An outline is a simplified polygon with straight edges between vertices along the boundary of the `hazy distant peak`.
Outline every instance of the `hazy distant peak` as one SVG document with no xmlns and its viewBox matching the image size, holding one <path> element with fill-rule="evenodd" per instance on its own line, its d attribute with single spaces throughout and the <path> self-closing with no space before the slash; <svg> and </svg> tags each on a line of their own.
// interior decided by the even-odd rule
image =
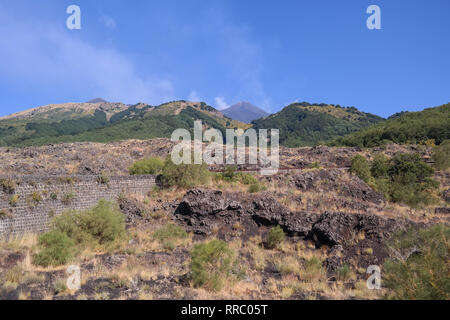
<svg viewBox="0 0 450 320">
<path fill-rule="evenodd" d="M 244 102 L 239 102 L 226 109 L 221 111 L 224 115 L 234 120 L 237 120 L 242 122 L 249 123 L 254 120 L 262 118 L 267 116 L 270 114 L 248 102 L 242 101 Z"/>
<path fill-rule="evenodd" d="M 87 101 L 87 103 L 107 103 L 109 102 L 101 98 L 97 98 Z"/>
</svg>

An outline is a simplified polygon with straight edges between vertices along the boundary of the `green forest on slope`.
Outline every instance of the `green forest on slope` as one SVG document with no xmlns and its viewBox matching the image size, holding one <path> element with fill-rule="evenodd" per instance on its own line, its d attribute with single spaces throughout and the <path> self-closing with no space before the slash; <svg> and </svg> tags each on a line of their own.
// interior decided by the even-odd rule
<svg viewBox="0 0 450 320">
<path fill-rule="evenodd" d="M 131 139 L 148 139 L 162 137 L 170 137 L 172 133 L 175 129 L 182 128 L 193 132 L 193 125 L 195 120 L 202 120 L 204 124 L 216 128 L 224 133 L 226 128 L 220 121 L 214 117 L 198 110 L 192 107 L 187 107 L 176 115 L 172 115 L 136 116 L 129 119 L 120 120 L 116 117 L 109 122 L 106 121 L 105 115 L 100 112 L 96 112 L 96 115 L 73 120 L 64 120 L 58 123 L 34 122 L 30 122 L 25 125 L 26 131 L 24 132 L 15 127 L 0 127 L 0 146 L 23 146 L 42 145 L 54 143 L 73 142 L 89 141 L 96 142 L 107 142 Z"/>
<path fill-rule="evenodd" d="M 439 144 L 450 138 L 450 104 L 446 104 L 441 106 L 433 108 L 429 108 L 419 112 L 406 112 L 391 116 L 388 120 L 343 137 L 336 138 L 330 145 L 335 146 L 348 146 L 371 147 L 379 146 L 388 143 L 395 143 L 399 144 L 412 143 L 423 143 L 431 139 L 435 144 Z"/>
<path fill-rule="evenodd" d="M 344 108 L 337 106 L 327 105 L 323 104 L 319 105 L 311 105 L 307 103 L 296 103 L 286 107 L 281 111 L 275 114 L 265 118 L 253 121 L 252 124 L 255 129 L 268 129 L 275 128 L 280 130 L 280 144 L 289 147 L 310 146 L 336 138 L 338 136 L 342 136 L 379 122 L 383 120 L 382 118 L 371 114 L 363 113 L 354 108 Z"/>
<path fill-rule="evenodd" d="M 450 104 L 428 109 L 418 112 L 406 112 L 393 115 L 387 120 L 372 114 L 362 112 L 353 107 L 343 107 L 327 104 L 311 104 L 304 102 L 289 105 L 276 114 L 253 121 L 252 126 L 256 129 L 280 129 L 280 144 L 287 147 L 311 146 L 326 143 L 333 146 L 348 146 L 371 147 L 391 142 L 396 143 L 422 143 L 428 141 L 438 144 L 450 137 Z M 92 113 L 74 117 L 69 114 L 58 121 L 33 117 L 25 119 L 17 119 L 13 118 L 0 120 L 0 146 L 27 146 L 57 143 L 90 141 L 95 142 L 107 142 L 131 139 L 147 139 L 169 137 L 175 129 L 182 128 L 192 131 L 194 120 L 202 120 L 205 126 L 216 128 L 224 133 L 227 128 L 246 128 L 250 126 L 222 116 L 213 108 L 204 103 L 196 104 L 184 101 L 177 101 L 163 104 L 156 107 L 145 105 L 135 105 L 109 116 L 99 108 Z"/>
</svg>

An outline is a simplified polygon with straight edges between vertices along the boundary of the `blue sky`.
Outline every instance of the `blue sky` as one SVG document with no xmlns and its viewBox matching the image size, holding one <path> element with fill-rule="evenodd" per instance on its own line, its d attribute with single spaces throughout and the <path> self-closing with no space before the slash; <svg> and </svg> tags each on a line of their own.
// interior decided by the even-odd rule
<svg viewBox="0 0 450 320">
<path fill-rule="evenodd" d="M 369 0 L 281 0 L 277 1 L 251 0 L 189 0 L 139 1 L 43 0 L 37 1 L 3 0 L 0 5 L 0 116 L 37 106 L 53 103 L 86 101 L 95 97 L 128 103 L 144 102 L 155 104 L 177 99 L 202 100 L 220 109 L 244 99 L 273 113 L 294 101 L 324 102 L 356 107 L 364 111 L 386 116 L 404 110 L 417 110 L 450 102 L 450 0 Z M 66 25 L 66 9 L 71 3 L 81 7 L 81 30 L 67 30 Z M 381 30 L 368 30 L 366 8 L 374 3 L 381 8 Z"/>
</svg>

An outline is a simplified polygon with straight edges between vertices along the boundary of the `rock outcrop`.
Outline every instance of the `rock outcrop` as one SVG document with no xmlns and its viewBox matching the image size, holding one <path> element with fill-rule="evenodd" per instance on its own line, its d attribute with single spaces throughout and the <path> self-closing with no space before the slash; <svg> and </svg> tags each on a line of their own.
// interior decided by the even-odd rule
<svg viewBox="0 0 450 320">
<path fill-rule="evenodd" d="M 263 235 L 269 227 L 280 225 L 288 236 L 292 236 L 298 239 L 314 241 L 316 247 L 328 246 L 332 255 L 325 261 L 325 265 L 330 271 L 334 271 L 344 262 L 352 261 L 365 267 L 372 264 L 381 264 L 388 255 L 385 244 L 387 240 L 397 231 L 419 226 L 415 223 L 404 219 L 389 219 L 371 214 L 352 214 L 340 212 L 327 212 L 320 214 L 315 214 L 302 211 L 292 212 L 268 193 L 263 193 L 256 195 L 246 195 L 234 193 L 226 193 L 217 190 L 193 189 L 188 192 L 175 211 L 175 219 L 188 230 L 203 236 L 215 234 L 220 238 L 228 240 L 234 237 L 247 238 L 253 235 Z"/>
</svg>

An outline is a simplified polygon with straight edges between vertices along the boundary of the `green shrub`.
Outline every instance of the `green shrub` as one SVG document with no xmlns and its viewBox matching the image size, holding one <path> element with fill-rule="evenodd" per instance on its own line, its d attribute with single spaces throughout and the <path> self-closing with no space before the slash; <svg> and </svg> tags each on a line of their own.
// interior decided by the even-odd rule
<svg viewBox="0 0 450 320">
<path fill-rule="evenodd" d="M 183 228 L 179 226 L 172 223 L 170 223 L 155 231 L 153 235 L 155 239 L 161 241 L 169 239 L 175 239 L 186 238 L 188 234 L 187 233 Z"/>
<path fill-rule="evenodd" d="M 66 193 L 62 196 L 61 201 L 63 204 L 67 205 L 71 204 L 72 201 L 75 197 L 77 195 L 73 192 L 69 192 L 67 193 Z"/>
<path fill-rule="evenodd" d="M 231 166 L 227 166 L 224 172 L 222 173 L 217 173 L 215 176 L 216 180 L 222 180 L 228 182 L 234 182 L 238 181 L 243 184 L 245 185 L 249 185 L 258 183 L 258 181 L 252 174 L 241 172 L 236 172 L 236 167 Z"/>
<path fill-rule="evenodd" d="M 326 280 L 326 272 L 324 268 L 321 260 L 315 256 L 314 256 L 304 262 L 304 268 L 301 272 L 301 280 L 303 280 L 311 282 L 315 280 L 320 280 L 318 281 Z"/>
<path fill-rule="evenodd" d="M 8 218 L 12 217 L 12 214 L 10 210 L 5 209 L 1 209 L 0 212 L 0 219 Z"/>
<path fill-rule="evenodd" d="M 32 193 L 31 196 L 32 201 L 36 204 L 40 203 L 42 201 L 42 197 L 40 193 L 35 191 L 35 192 Z"/>
<path fill-rule="evenodd" d="M 435 202 L 436 200 L 432 193 L 439 186 L 438 182 L 431 178 L 434 173 L 434 169 L 421 160 L 418 154 L 398 154 L 391 160 L 391 164 L 388 172 L 391 184 L 389 194 L 391 200 L 395 202 L 403 202 L 413 207 L 423 204 L 427 205 Z"/>
<path fill-rule="evenodd" d="M 17 285 L 21 283 L 23 278 L 23 273 L 22 269 L 18 266 L 14 266 L 5 272 L 5 273 L 2 280 L 5 282 L 14 283 L 12 284 L 17 284 Z"/>
<path fill-rule="evenodd" d="M 352 275 L 352 271 L 349 265 L 345 263 L 339 268 L 338 269 L 336 273 L 336 278 L 341 281 L 347 281 L 351 279 Z"/>
<path fill-rule="evenodd" d="M 176 246 L 174 241 L 186 238 L 188 235 L 186 231 L 183 228 L 172 223 L 170 223 L 155 231 L 153 235 L 154 239 L 158 240 L 163 246 L 167 250 L 172 251 Z"/>
<path fill-rule="evenodd" d="M 40 251 L 34 255 L 33 260 L 33 264 L 45 267 L 51 266 L 55 266 L 64 265 L 72 259 L 75 248 L 75 244 L 73 240 L 68 237 L 66 233 L 59 231 L 55 230 L 44 234 L 40 236 L 39 243 Z"/>
<path fill-rule="evenodd" d="M 141 175 L 152 174 L 150 175 L 160 174 L 164 165 L 164 161 L 162 159 L 158 158 L 149 158 L 141 160 L 135 162 L 129 169 L 130 176 L 131 175 Z"/>
<path fill-rule="evenodd" d="M 125 234 L 125 220 L 124 216 L 117 207 L 114 202 L 107 201 L 102 199 L 95 207 L 89 210 L 79 212 L 75 211 L 67 211 L 53 220 L 53 227 L 57 230 L 66 234 L 78 244 L 104 244 L 121 239 Z"/>
<path fill-rule="evenodd" d="M 237 175 L 236 171 L 236 167 L 232 166 L 227 166 L 224 171 L 225 172 L 221 173 L 221 179 L 225 181 L 230 181 L 228 182 L 236 181 L 236 175 Z"/>
<path fill-rule="evenodd" d="M 370 172 L 369 164 L 366 158 L 358 154 L 354 157 L 353 158 L 351 163 L 351 167 L 350 171 L 355 174 L 361 179 L 367 183 L 368 182 L 369 182 L 371 177 Z"/>
<path fill-rule="evenodd" d="M 191 262 L 190 267 L 192 276 L 192 280 L 195 286 L 202 286 L 210 290 L 219 291 L 223 286 L 224 281 L 231 275 L 233 262 L 233 254 L 226 242 L 219 240 L 212 240 L 208 242 L 195 245 L 191 252 Z"/>
<path fill-rule="evenodd" d="M 249 184 L 248 191 L 250 193 L 256 193 L 260 191 L 261 191 L 262 188 L 261 187 L 259 183 L 254 183 L 250 185 Z"/>
<path fill-rule="evenodd" d="M 417 231 L 412 229 L 394 236 L 389 243 L 388 247 L 392 254 L 395 258 L 387 260 L 384 265 L 383 272 L 383 285 L 390 290 L 387 298 L 406 300 L 446 300 L 450 299 L 450 285 L 449 244 L 450 228 L 443 224 L 441 224 Z"/>
<path fill-rule="evenodd" d="M 0 179 L 0 185 L 5 193 L 9 194 L 13 194 L 15 192 L 16 184 L 13 180 L 9 179 Z"/>
<path fill-rule="evenodd" d="M 63 279 L 58 279 L 53 285 L 53 290 L 55 295 L 62 294 L 68 290 L 66 283 Z"/>
<path fill-rule="evenodd" d="M 370 169 L 371 175 L 375 178 L 384 178 L 388 177 L 389 165 L 389 160 L 384 154 L 380 153 L 375 156 Z"/>
<path fill-rule="evenodd" d="M 309 164 L 308 167 L 312 169 L 320 169 L 321 167 L 320 162 L 316 161 L 314 162 Z"/>
<path fill-rule="evenodd" d="M 258 179 L 253 175 L 248 173 L 243 173 L 241 172 L 237 174 L 237 180 L 241 182 L 242 184 L 247 185 L 256 184 L 258 183 Z"/>
<path fill-rule="evenodd" d="M 102 184 L 108 184 L 110 180 L 109 176 L 104 172 L 100 172 L 102 173 L 97 177 L 97 183 Z"/>
<path fill-rule="evenodd" d="M 450 166 L 450 140 L 445 140 L 442 144 L 436 147 L 433 151 L 432 158 L 434 162 L 434 167 L 438 170 L 445 170 L 449 168 Z"/>
<path fill-rule="evenodd" d="M 9 204 L 12 206 L 16 206 L 20 198 L 19 195 L 15 194 L 16 195 L 12 195 L 9 199 Z"/>
<path fill-rule="evenodd" d="M 182 164 L 178 165 L 174 164 L 169 156 L 166 158 L 162 172 L 162 176 L 161 180 L 163 185 L 166 187 L 170 187 L 175 186 L 183 188 L 190 188 L 207 183 L 210 177 L 210 173 L 206 164 L 205 163 L 199 164 Z"/>
<path fill-rule="evenodd" d="M 285 238 L 285 234 L 283 230 L 280 226 L 279 226 L 272 228 L 269 232 L 267 238 L 267 245 L 268 247 L 273 249 L 278 247 L 283 243 Z"/>
</svg>

